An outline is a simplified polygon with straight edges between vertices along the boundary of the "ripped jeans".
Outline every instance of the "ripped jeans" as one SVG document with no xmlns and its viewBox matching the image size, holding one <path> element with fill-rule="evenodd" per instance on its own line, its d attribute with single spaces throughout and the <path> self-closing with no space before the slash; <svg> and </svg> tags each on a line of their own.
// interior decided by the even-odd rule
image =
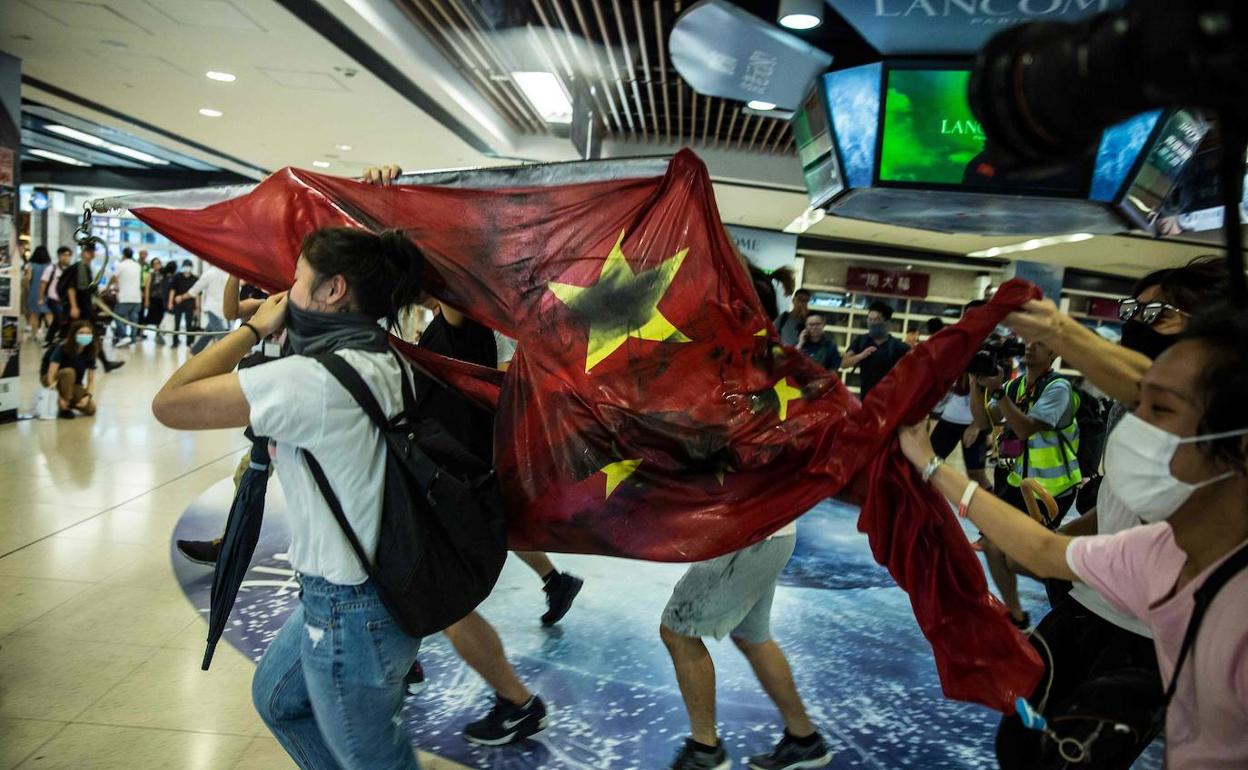
<svg viewBox="0 0 1248 770">
<path fill-rule="evenodd" d="M 415 770 L 420 766 L 399 718 L 403 703 L 404 677 L 417 655 L 421 641 L 403 633 L 381 602 L 372 581 L 359 585 L 338 585 L 316 576 L 301 576 L 300 602 L 260 660 L 253 680 L 252 701 L 265 724 L 300 768 L 307 770 L 367 769 L 372 770 Z"/>
</svg>

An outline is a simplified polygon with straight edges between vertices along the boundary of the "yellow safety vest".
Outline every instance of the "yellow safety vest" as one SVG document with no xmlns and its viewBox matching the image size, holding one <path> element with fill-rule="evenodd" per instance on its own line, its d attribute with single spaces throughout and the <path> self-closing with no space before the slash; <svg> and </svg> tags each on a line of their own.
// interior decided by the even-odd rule
<svg viewBox="0 0 1248 770">
<path fill-rule="evenodd" d="M 1039 431 L 1029 437 L 1024 455 L 1022 474 L 1017 471 L 1009 473 L 1008 481 L 1012 486 L 1019 487 L 1023 478 L 1034 478 L 1051 495 L 1056 496 L 1078 485 L 1083 480 L 1077 457 L 1080 441 L 1078 422 L 1073 418 L 1079 407 L 1079 394 L 1071 387 L 1071 420 L 1069 425 L 1052 430 Z M 1006 398 L 1011 398 L 1017 405 L 1019 397 L 1026 391 L 1026 373 L 1006 385 Z M 1044 383 L 1040 393 L 1052 383 L 1051 379 Z"/>
</svg>

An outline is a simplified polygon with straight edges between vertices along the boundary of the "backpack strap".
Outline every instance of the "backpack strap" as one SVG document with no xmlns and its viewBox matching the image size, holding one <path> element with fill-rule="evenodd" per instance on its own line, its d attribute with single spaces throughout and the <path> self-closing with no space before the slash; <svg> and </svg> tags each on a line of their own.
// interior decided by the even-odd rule
<svg viewBox="0 0 1248 770">
<path fill-rule="evenodd" d="M 324 366 L 330 373 L 349 393 L 370 418 L 379 431 L 385 433 L 391 429 L 392 422 L 384 413 L 362 376 L 340 356 L 334 353 L 316 355 L 314 359 Z M 411 457 L 410 466 L 421 488 L 428 492 L 439 476 L 439 468 L 417 445 L 412 434 L 410 443 Z M 405 414 L 413 414 L 415 406 L 404 365 L 394 353 L 399 366 Z"/>
<path fill-rule="evenodd" d="M 1181 672 L 1193 646 L 1203 619 L 1217 594 L 1234 576 L 1248 566 L 1248 546 L 1243 546 L 1215 570 L 1194 593 L 1194 607 L 1183 640 L 1172 677 L 1165 693 L 1165 704 L 1169 704 L 1175 693 Z"/>
<path fill-rule="evenodd" d="M 375 571 L 352 527 L 346 517 L 339 500 L 332 488 L 320 464 L 308 450 L 300 450 L 317 485 L 340 528 L 369 578 L 375 580 Z"/>
</svg>

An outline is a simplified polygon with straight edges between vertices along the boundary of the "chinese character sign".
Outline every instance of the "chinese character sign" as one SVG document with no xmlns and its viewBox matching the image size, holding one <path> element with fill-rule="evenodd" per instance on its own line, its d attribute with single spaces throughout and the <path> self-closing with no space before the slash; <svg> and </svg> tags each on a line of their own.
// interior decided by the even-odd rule
<svg viewBox="0 0 1248 770">
<path fill-rule="evenodd" d="M 928 296 L 930 274 L 911 271 L 893 271 L 873 268 L 849 267 L 847 274 L 846 288 L 850 291 L 883 294 L 921 298 Z"/>
</svg>

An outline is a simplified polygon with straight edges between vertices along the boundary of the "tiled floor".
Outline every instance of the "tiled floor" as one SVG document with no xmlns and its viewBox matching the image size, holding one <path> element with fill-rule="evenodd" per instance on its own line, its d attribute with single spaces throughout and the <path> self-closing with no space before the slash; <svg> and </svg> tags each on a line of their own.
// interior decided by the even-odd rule
<svg viewBox="0 0 1248 770">
<path fill-rule="evenodd" d="M 144 348 L 118 353 L 128 366 L 100 379 L 98 416 L 70 421 L 27 421 L 0 426 L 0 770 L 11 768 L 155 768 L 275 770 L 294 767 L 257 718 L 250 701 L 251 663 L 227 644 L 219 647 L 210 672 L 200 671 L 205 626 L 178 586 L 169 562 L 168 545 L 173 526 L 187 505 L 212 484 L 231 475 L 245 444 L 238 431 L 182 433 L 162 427 L 150 416 L 149 400 L 185 354 L 149 343 Z M 22 354 L 24 412 L 30 407 L 39 363 L 38 349 L 28 342 Z M 461 766 L 425 756 L 425 768 L 448 770 Z"/>
</svg>

